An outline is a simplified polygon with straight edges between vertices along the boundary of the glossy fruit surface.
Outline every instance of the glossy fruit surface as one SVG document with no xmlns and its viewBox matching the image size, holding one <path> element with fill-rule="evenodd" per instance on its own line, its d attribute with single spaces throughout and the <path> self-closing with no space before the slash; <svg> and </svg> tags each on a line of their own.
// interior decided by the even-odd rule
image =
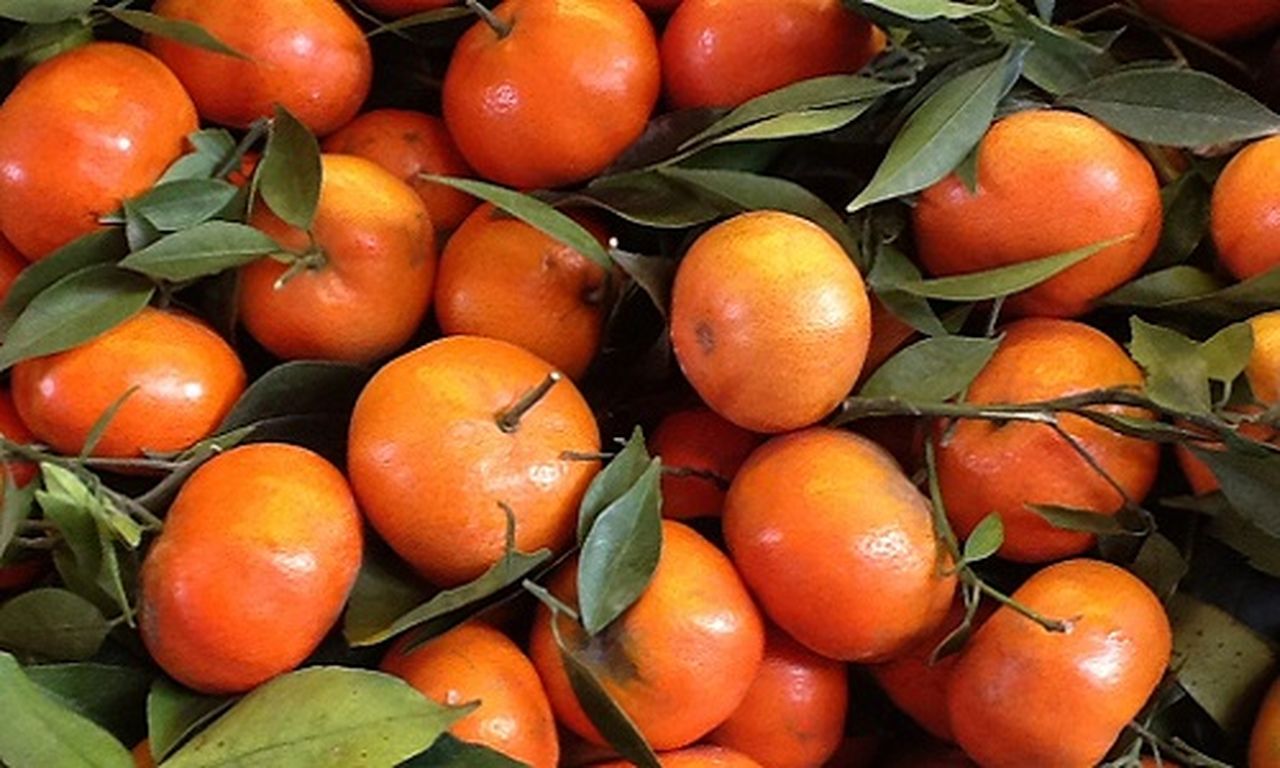
<svg viewBox="0 0 1280 768">
<path fill-rule="evenodd" d="M 1220 262 L 1234 277 L 1242 280 L 1262 274 L 1280 265 L 1280 189 L 1280 182 L 1274 170 L 1280 162 L 1280 137 L 1271 137 L 1250 144 L 1232 158 L 1218 178 L 1212 195 L 1210 218 L 1211 232 Z"/>
</svg>

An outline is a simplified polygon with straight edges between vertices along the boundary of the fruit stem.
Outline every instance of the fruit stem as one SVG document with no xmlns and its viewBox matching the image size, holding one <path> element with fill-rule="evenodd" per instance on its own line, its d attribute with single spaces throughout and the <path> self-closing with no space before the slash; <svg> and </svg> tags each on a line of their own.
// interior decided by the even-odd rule
<svg viewBox="0 0 1280 768">
<path fill-rule="evenodd" d="M 983 593 L 1040 625 L 1049 632 L 1064 633 L 1069 631 L 1075 623 L 1073 619 L 1062 620 L 1049 618 L 1029 607 L 1004 594 L 973 574 L 972 570 L 967 567 L 962 571 L 962 577 L 968 580 Z"/>
<path fill-rule="evenodd" d="M 554 385 L 563 379 L 563 375 L 558 371 L 551 371 L 541 383 L 528 391 L 508 409 L 500 412 L 496 415 L 496 423 L 502 431 L 509 434 L 517 431 L 521 420 L 526 413 L 545 397 Z"/>
<path fill-rule="evenodd" d="M 231 154 L 216 168 L 212 176 L 217 179 L 224 179 L 233 171 L 240 167 L 244 157 L 250 148 L 268 132 L 271 122 L 268 118 L 259 118 L 250 125 L 248 130 Z"/>
<path fill-rule="evenodd" d="M 497 17 L 492 11 L 477 0 L 465 0 L 467 7 L 482 19 L 495 33 L 500 40 L 505 38 L 511 34 L 512 30 L 512 25 Z"/>
</svg>

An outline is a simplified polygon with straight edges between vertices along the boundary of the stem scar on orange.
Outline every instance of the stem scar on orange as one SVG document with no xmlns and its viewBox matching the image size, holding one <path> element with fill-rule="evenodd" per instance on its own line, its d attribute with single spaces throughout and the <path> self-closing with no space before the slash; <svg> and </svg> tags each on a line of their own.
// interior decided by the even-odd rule
<svg viewBox="0 0 1280 768">
<path fill-rule="evenodd" d="M 528 553 L 543 547 L 556 551 L 567 547 L 573 538 L 579 503 L 600 463 L 573 459 L 569 454 L 597 454 L 601 443 L 594 415 L 575 386 L 537 356 L 506 342 L 472 336 L 454 336 L 440 339 L 391 361 L 376 374 L 362 393 L 352 415 L 348 459 L 352 481 L 363 510 L 386 542 L 428 580 L 443 587 L 472 581 L 503 556 L 508 521 L 501 504 L 514 513 L 516 548 Z"/>
</svg>

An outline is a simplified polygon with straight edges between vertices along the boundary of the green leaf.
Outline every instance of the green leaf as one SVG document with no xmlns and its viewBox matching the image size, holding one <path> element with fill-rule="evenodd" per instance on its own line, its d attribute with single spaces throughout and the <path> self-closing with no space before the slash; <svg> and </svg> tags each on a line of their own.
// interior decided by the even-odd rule
<svg viewBox="0 0 1280 768">
<path fill-rule="evenodd" d="M 1280 130 L 1280 117 L 1249 95 L 1207 73 L 1178 67 L 1139 66 L 1103 75 L 1062 98 L 1059 103 L 1086 112 L 1121 133 L 1141 141 L 1169 146 L 1188 147 L 1236 142 L 1273 134 Z"/>
<path fill-rule="evenodd" d="M 678 263 L 675 259 L 659 257 L 648 257 L 614 248 L 610 250 L 610 256 L 623 272 L 637 284 L 652 301 L 654 306 L 665 319 L 668 313 L 671 292 Z"/>
<path fill-rule="evenodd" d="M 140 312 L 146 307 L 154 292 L 153 284 L 144 278 L 109 265 L 86 267 L 61 279 L 33 298 L 11 326 L 0 349 L 0 370 L 6 369 L 23 360 L 67 350 L 99 336 Z"/>
<path fill-rule="evenodd" d="M 1227 384 L 1233 382 L 1245 369 L 1249 363 L 1254 344 L 1252 329 L 1248 323 L 1237 323 L 1224 328 L 1208 340 L 1200 345 L 1200 353 L 1206 364 L 1207 373 L 1210 379 Z"/>
<path fill-rule="evenodd" d="M 92 41 L 94 36 L 86 18 L 77 18 L 49 24 L 28 24 L 20 29 L 0 45 L 0 60 L 21 59 L 23 64 L 34 64 Z"/>
<path fill-rule="evenodd" d="M 3 492 L 0 498 L 0 563 L 5 563 L 4 557 L 21 523 L 29 518 L 32 511 L 36 484 L 32 483 L 19 487 L 15 484 L 11 469 L 7 465 L 3 477 Z"/>
<path fill-rule="evenodd" d="M 1279 670 L 1275 649 L 1264 639 L 1220 609 L 1198 600 L 1184 593 L 1174 595 L 1168 606 L 1173 633 L 1173 659 L 1170 665 L 1182 687 L 1227 733 L 1242 741 L 1247 736 L 1259 703 Z"/>
<path fill-rule="evenodd" d="M 1207 534 L 1245 557 L 1250 566 L 1270 576 L 1280 578 L 1280 539 L 1267 534 L 1244 518 L 1227 502 L 1222 494 L 1218 493 L 1209 497 L 1197 498 L 1197 502 L 1211 501 L 1218 508 L 1208 520 L 1205 530 Z"/>
<path fill-rule="evenodd" d="M 583 544 L 598 516 L 611 504 L 620 498 L 637 483 L 648 467 L 651 459 L 641 428 L 637 426 L 623 448 L 592 480 L 580 503 L 577 533 L 578 544 Z"/>
<path fill-rule="evenodd" d="M 582 192 L 559 197 L 563 204 L 585 204 L 602 208 L 630 222 L 661 229 L 681 229 L 698 225 L 738 211 L 738 207 L 719 200 L 708 199 L 698 189 L 661 174 L 656 170 L 646 170 L 599 177 L 588 184 Z"/>
<path fill-rule="evenodd" d="M 23 593 L 0 606 L 0 648 L 25 655 L 33 655 L 56 661 L 77 661 L 86 659 L 96 654 L 111 627 L 96 606 L 79 596 L 64 589 L 40 588 Z"/>
<path fill-rule="evenodd" d="M 281 247 L 270 237 L 256 229 L 243 224 L 220 221 L 210 221 L 164 237 L 148 247 L 129 255 L 119 263 L 121 267 L 155 278 L 179 282 L 215 274 L 227 269 L 239 267 L 272 253 L 281 252 Z"/>
<path fill-rule="evenodd" d="M 116 7 L 102 9 L 117 20 L 142 32 L 169 39 L 195 47 L 248 61 L 248 57 L 219 40 L 207 30 L 199 25 L 189 21 L 164 17 L 149 12 Z"/>
<path fill-rule="evenodd" d="M 859 393 L 859 397 L 895 397 L 906 401 L 919 403 L 942 402 L 958 395 L 966 389 L 995 353 L 1000 343 L 997 339 L 992 339 L 952 336 L 941 336 L 920 341 L 898 352 L 878 368 L 865 383 Z"/>
<path fill-rule="evenodd" d="M 341 414 L 345 417 L 349 413 L 370 375 L 366 368 L 354 364 L 326 361 L 289 361 L 270 369 L 248 387 L 219 427 L 219 434 L 245 427 L 270 419 L 305 414 Z"/>
<path fill-rule="evenodd" d="M 1035 6 L 1040 17 L 1046 23 L 1050 23 L 1055 9 L 1056 0 L 1035 0 Z"/>
<path fill-rule="evenodd" d="M 319 144 L 308 128 L 282 106 L 277 105 L 265 148 L 257 169 L 257 187 L 263 199 L 274 214 L 289 225 L 305 230 L 311 228 L 319 201 L 322 181 L 322 170 Z"/>
<path fill-rule="evenodd" d="M 197 693 L 180 686 L 166 678 L 161 677 L 155 680 L 146 699 L 147 731 L 152 754 L 160 760 L 164 759 L 186 738 L 230 707 L 237 699 L 227 696 L 213 696 Z"/>
<path fill-rule="evenodd" d="M 572 219 L 541 200 L 526 194 L 482 181 L 425 174 L 421 174 L 419 178 L 459 189 L 492 204 L 497 208 L 535 228 L 557 241 L 564 244 L 608 270 L 612 265 L 605 247 L 587 230 Z"/>
<path fill-rule="evenodd" d="M 923 279 L 920 270 L 901 250 L 891 245 L 885 244 L 875 248 L 874 260 L 866 281 L 875 295 L 894 315 L 922 333 L 932 336 L 946 336 L 948 331 L 926 298 L 899 289 L 902 284 L 917 284 Z"/>
<path fill-rule="evenodd" d="M 377 768 L 394 765 L 427 749 L 453 723 L 469 710 L 449 708 L 428 699 L 398 678 L 373 671 L 339 667 L 314 667 L 277 677 L 252 691 L 165 761 L 166 768 L 208 768 L 237 765 L 294 765 L 315 768 Z"/>
<path fill-rule="evenodd" d="M 125 201 L 122 206 L 123 212 L 122 218 L 127 242 L 131 251 L 140 250 L 150 245 L 162 236 L 160 230 L 144 215 L 137 210 L 132 201 Z"/>
<path fill-rule="evenodd" d="M 714 139 L 708 146 L 737 142 L 781 140 L 830 133 L 851 123 L 871 108 L 875 102 L 867 101 L 825 108 L 794 112 L 776 116 L 739 129 Z"/>
<path fill-rule="evenodd" d="M 134 768 L 132 758 L 122 745 L 106 731 L 63 705 L 32 682 L 11 655 L 0 652 L 0 711 L 5 714 L 0 720 L 0 763 L 12 768 Z"/>
<path fill-rule="evenodd" d="M 207 178 L 186 178 L 161 183 L 130 202 L 134 211 L 143 216 L 161 232 L 172 232 L 189 228 L 206 221 L 222 211 L 238 193 L 239 188 L 223 180 Z"/>
<path fill-rule="evenodd" d="M 0 17 L 28 23 L 51 23 L 63 21 L 84 14 L 94 7 L 95 0 L 0 0 Z"/>
<path fill-rule="evenodd" d="M 1275 501 L 1280 498 L 1280 454 L 1268 453 L 1256 454 L 1239 450 L 1212 450 L 1189 444 L 1190 451 L 1205 463 L 1221 484 L 1223 494 L 1238 514 L 1246 521 L 1272 538 L 1280 538 L 1280 508 Z"/>
<path fill-rule="evenodd" d="M 16 319 L 34 298 L 59 280 L 87 267 L 114 262 L 127 253 L 127 244 L 123 231 L 117 227 L 91 233 L 77 239 L 24 269 L 13 283 L 0 308 L 0 332 L 7 335 Z"/>
<path fill-rule="evenodd" d="M 965 563 L 976 563 L 990 558 L 1000 549 L 1004 541 L 1004 527 L 1002 519 L 998 514 L 992 513 L 983 519 L 973 530 L 965 542 L 962 557 Z"/>
<path fill-rule="evenodd" d="M 1164 213 L 1161 235 L 1157 249 L 1145 269 L 1152 271 L 1179 264 L 1187 260 L 1204 239 L 1208 231 L 1212 187 L 1199 173 L 1185 173 L 1176 180 L 1162 189 L 1161 196 Z"/>
<path fill-rule="evenodd" d="M 1026 503 L 1025 507 L 1039 516 L 1055 528 L 1062 530 L 1099 535 L 1127 535 L 1132 534 L 1116 516 L 1089 510 L 1072 508 L 1056 505 Z"/>
<path fill-rule="evenodd" d="M 583 624 L 589 634 L 596 635 L 626 610 L 644 593 L 657 567 L 662 545 L 661 506 L 661 460 L 655 457 L 633 486 L 598 515 L 582 545 L 577 572 L 578 596 Z"/>
<path fill-rule="evenodd" d="M 1040 19 L 1026 15 L 1021 9 L 1009 4 L 1010 13 L 1018 13 L 1012 25 L 1016 33 L 1008 42 L 1012 43 L 1020 39 L 1032 43 L 1025 60 L 1023 74 L 1027 80 L 1051 94 L 1060 95 L 1084 86 L 1104 70 L 1114 66 L 1115 62 L 1107 53 L 1106 49 L 1091 42 L 1082 35 L 1063 27 L 1054 26 Z"/>
<path fill-rule="evenodd" d="M 138 391 L 140 385 L 134 385 L 129 388 L 105 409 L 95 421 L 90 430 L 78 455 L 79 461 L 83 462 L 91 456 L 120 409 L 129 398 Z"/>
<path fill-rule="evenodd" d="M 351 646 L 362 646 L 364 640 L 378 635 L 426 600 L 429 590 L 414 573 L 383 549 L 368 548 L 344 614 L 343 635 Z"/>
<path fill-rule="evenodd" d="M 448 733 L 444 733 L 429 750 L 402 764 L 399 768 L 527 768 L 526 764 L 510 758 L 485 746 L 460 740 Z"/>
<path fill-rule="evenodd" d="M 188 140 L 194 151 L 182 156 L 169 167 L 158 181 L 157 185 L 186 180 L 207 180 L 212 178 L 214 174 L 236 151 L 236 141 L 226 129 L 218 128 L 206 128 L 194 132 L 188 135 Z"/>
<path fill-rule="evenodd" d="M 992 122 L 999 101 L 1021 68 L 1025 48 L 1011 49 L 1000 59 L 962 73 L 938 89 L 907 119 L 867 187 L 849 204 L 847 210 L 853 212 L 874 203 L 906 195 L 923 189 L 940 180 L 953 170 L 980 141 Z"/>
<path fill-rule="evenodd" d="M 145 699 L 153 675 L 141 668 L 99 663 L 85 662 L 81 663 L 50 664 L 26 667 L 25 672 L 30 679 L 65 705 L 108 731 L 124 744 L 133 744 L 146 736 L 145 711 Z"/>
<path fill-rule="evenodd" d="M 952 301 L 980 301 L 1017 293 L 1046 281 L 1107 248 L 1131 237 L 1127 236 L 1089 245 L 1060 254 L 983 271 L 946 277 L 901 282 L 894 287 L 898 290 L 922 297 Z"/>
<path fill-rule="evenodd" d="M 1145 393 L 1155 402 L 1163 406 L 1188 413 L 1208 414 L 1211 407 L 1208 367 L 1197 343 L 1172 330 L 1147 323 L 1136 316 L 1131 321 L 1132 337 L 1129 346 L 1130 353 L 1146 374 Z"/>
<path fill-rule="evenodd" d="M 913 21 L 926 21 L 938 19 L 962 19 L 993 10 L 999 6 L 995 2 L 979 5 L 949 0 L 858 0 L 853 4 L 876 8 Z"/>
<path fill-rule="evenodd" d="M 1175 544 L 1161 533 L 1152 533 L 1144 541 L 1130 567 L 1131 571 L 1140 578 L 1164 601 L 1172 597 L 1181 581 L 1188 573 L 1188 564 Z"/>
<path fill-rule="evenodd" d="M 1103 305 L 1149 308 L 1171 307 L 1203 299 L 1222 290 L 1223 284 L 1211 274 L 1190 266 L 1175 266 L 1142 276 L 1112 292 L 1102 300 Z"/>
</svg>

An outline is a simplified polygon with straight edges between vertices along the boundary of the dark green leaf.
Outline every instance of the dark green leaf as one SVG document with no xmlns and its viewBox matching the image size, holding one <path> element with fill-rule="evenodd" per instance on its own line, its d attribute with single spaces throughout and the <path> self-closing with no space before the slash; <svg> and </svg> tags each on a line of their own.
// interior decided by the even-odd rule
<svg viewBox="0 0 1280 768">
<path fill-rule="evenodd" d="M 311 227 L 319 201 L 322 179 L 320 148 L 315 136 L 284 107 L 277 105 L 266 145 L 257 169 L 257 188 L 266 204 L 277 217 L 295 227 L 306 230 Z"/>
<path fill-rule="evenodd" d="M 1162 230 L 1158 248 L 1146 268 L 1151 271 L 1183 263 L 1196 249 L 1208 233 L 1211 186 L 1199 173 L 1185 173 L 1176 180 L 1162 189 L 1161 196 L 1164 213 Z"/>
<path fill-rule="evenodd" d="M 131 254 L 120 262 L 120 266 L 155 278 L 179 282 L 215 274 L 224 270 L 241 266 L 269 254 L 280 252 L 281 248 L 271 237 L 256 229 L 243 224 L 220 221 L 210 221 L 164 237 L 150 246 Z"/>
<path fill-rule="evenodd" d="M 16 319 L 34 298 L 59 280 L 87 267 L 116 261 L 127 253 L 127 243 L 122 229 L 113 228 L 94 232 L 77 239 L 24 269 L 12 285 L 0 309 L 0 330 L 7 334 Z"/>
<path fill-rule="evenodd" d="M 898 352 L 878 368 L 866 382 L 858 394 L 862 397 L 895 397 L 911 402 L 924 403 L 945 401 L 963 392 L 988 362 L 999 346 L 998 339 L 992 339 L 952 336 L 942 336 L 922 340 Z"/>
<path fill-rule="evenodd" d="M 1163 600 L 1168 600 L 1175 592 L 1178 585 L 1188 572 L 1188 565 L 1176 546 L 1166 537 L 1159 533 L 1152 533 L 1143 543 L 1130 567 L 1131 571 L 1140 578 Z"/>
<path fill-rule="evenodd" d="M 289 361 L 272 368 L 251 384 L 219 427 L 218 432 L 222 433 L 248 426 L 267 419 L 301 414 L 348 413 L 369 377 L 369 371 L 363 367 L 346 363 L 323 361 Z"/>
<path fill-rule="evenodd" d="M 661 460 L 655 458 L 631 488 L 599 514 L 582 544 L 577 573 L 579 603 L 583 624 L 589 634 L 596 635 L 626 610 L 644 593 L 657 567 L 662 544 L 661 507 Z"/>
<path fill-rule="evenodd" d="M 1169 408 L 1190 413 L 1207 414 L 1211 407 L 1208 367 L 1197 343 L 1172 330 L 1149 324 L 1134 316 L 1131 320 L 1132 337 L 1129 346 L 1130 353 L 1146 374 L 1146 393 L 1154 402 Z"/>
<path fill-rule="evenodd" d="M 832 132 L 849 124 L 869 110 L 875 103 L 869 101 L 789 113 L 764 120 L 714 139 L 711 144 L 724 144 L 736 142 L 777 140 L 795 138 Z"/>
<path fill-rule="evenodd" d="M 1264 639 L 1220 609 L 1180 592 L 1174 595 L 1168 606 L 1174 636 L 1172 668 L 1182 688 L 1228 733 L 1242 740 L 1247 735 L 1262 697 L 1276 676 L 1278 667 L 1275 649 Z"/>
<path fill-rule="evenodd" d="M 25 655 L 33 655 L 56 661 L 80 661 L 93 656 L 98 650 L 111 628 L 96 606 L 72 592 L 54 588 L 40 588 L 23 593 L 0 606 L 0 648 Z"/>
<path fill-rule="evenodd" d="M 164 759 L 184 740 L 198 729 L 223 712 L 236 701 L 233 697 L 204 695 L 184 688 L 164 677 L 156 679 L 146 699 L 147 730 L 152 754 L 160 759 Z"/>
<path fill-rule="evenodd" d="M 1188 444 L 1189 449 L 1206 464 L 1222 486 L 1222 492 L 1235 510 L 1242 518 L 1273 538 L 1280 538 L 1280 508 L 1275 501 L 1280 498 L 1280 454 L 1270 453 L 1252 454 L 1237 450 L 1211 450 Z"/>
<path fill-rule="evenodd" d="M 900 282 L 894 286 L 896 290 L 928 298 L 956 301 L 978 301 L 1010 295 L 1027 289 L 1046 281 L 1104 249 L 1129 238 L 1124 237 L 1093 244 L 1064 253 L 983 271 L 947 277 Z"/>
<path fill-rule="evenodd" d="M 305 765 L 314 768 L 378 768 L 396 764 L 427 749 L 455 721 L 466 714 L 467 710 L 446 707 L 431 701 L 398 678 L 377 672 L 343 667 L 314 667 L 277 677 L 252 691 L 165 761 L 166 768 L 208 768 L 235 765 Z"/>
<path fill-rule="evenodd" d="M 541 200 L 520 192 L 477 180 L 421 174 L 423 179 L 453 187 L 480 198 L 578 252 L 606 269 L 611 268 L 611 262 L 604 246 L 587 230 L 572 219 Z"/>
<path fill-rule="evenodd" d="M 222 42 L 202 27 L 192 22 L 180 19 L 174 19 L 143 11 L 120 8 L 104 8 L 106 12 L 119 21 L 145 33 L 172 40 L 209 51 L 247 60 L 246 56 Z"/>
<path fill-rule="evenodd" d="M 856 4 L 877 8 L 901 17 L 915 21 L 926 21 L 938 19 L 962 19 L 995 9 L 998 4 L 994 2 L 986 4 L 973 4 L 948 0 L 857 0 Z"/>
<path fill-rule="evenodd" d="M 940 180 L 953 170 L 979 142 L 992 122 L 998 103 L 1011 79 L 1021 69 L 1024 49 L 1012 49 L 1001 59 L 964 72 L 942 86 L 909 117 L 892 143 L 885 158 L 868 185 L 847 207 L 852 212 L 874 203 L 917 192 Z"/>
<path fill-rule="evenodd" d="M 95 0 L 0 0 L 0 17 L 7 18 L 29 23 L 51 23 L 63 21 L 86 13 L 94 6 Z"/>
<path fill-rule="evenodd" d="M 139 212 L 131 201 L 124 201 L 123 206 L 123 221 L 126 240 L 131 251 L 141 250 L 159 239 L 162 235 L 159 229 L 143 214 Z"/>
<path fill-rule="evenodd" d="M 648 257 L 617 249 L 610 249 L 610 255 L 613 260 L 645 293 L 652 301 L 655 307 L 664 318 L 668 315 L 671 291 L 678 262 L 673 259 L 658 257 Z"/>
<path fill-rule="evenodd" d="M 1238 323 L 1226 327 L 1200 345 L 1200 353 L 1206 364 L 1207 375 L 1212 380 L 1224 383 L 1231 383 L 1243 372 L 1249 363 L 1253 349 L 1253 334 L 1249 323 Z"/>
<path fill-rule="evenodd" d="M 87 662 L 81 663 L 52 664 L 26 667 L 25 671 L 30 679 L 61 702 L 108 731 L 124 744 L 133 744 L 146 736 L 145 711 L 145 699 L 153 674 L 141 668 Z"/>
<path fill-rule="evenodd" d="M 718 200 L 709 199 L 697 189 L 652 170 L 621 173 L 594 179 L 580 194 L 572 194 L 562 199 L 566 203 L 590 204 L 605 209 L 631 222 L 662 229 L 681 229 L 701 224 L 740 210 L 737 206 Z"/>
<path fill-rule="evenodd" d="M 482 745 L 462 741 L 445 732 L 429 750 L 402 764 L 399 768 L 527 768 L 524 764 Z"/>
<path fill-rule="evenodd" d="M 1062 98 L 1059 103 L 1086 112 L 1119 132 L 1141 141 L 1170 146 L 1189 147 L 1242 141 L 1280 132 L 1280 117 L 1249 95 L 1207 73 L 1179 67 L 1141 66 L 1102 75 Z"/>
<path fill-rule="evenodd" d="M 1143 276 L 1121 287 L 1104 298 L 1101 303 L 1116 306 L 1156 308 L 1183 304 L 1209 296 L 1222 289 L 1224 285 L 1211 274 L 1190 266 L 1175 266 Z"/>
<path fill-rule="evenodd" d="M 890 312 L 919 331 L 931 336 L 945 336 L 948 331 L 928 301 L 923 297 L 901 290 L 899 286 L 905 284 L 916 284 L 922 282 L 922 275 L 918 267 L 898 248 L 886 244 L 878 247 L 867 281 L 873 292 Z"/>
<path fill-rule="evenodd" d="M 31 681 L 11 655 L 0 652 L 0 713 L 0 763 L 12 768 L 133 768 L 132 758 L 122 745 L 106 731 L 62 704 Z"/>
<path fill-rule="evenodd" d="M 1114 60 L 1107 54 L 1106 47 L 1071 29 L 1052 25 L 1045 20 L 1032 15 L 1017 4 L 1007 2 L 997 11 L 984 17 L 984 21 L 990 24 L 998 40 L 1006 44 L 1029 43 L 1022 75 L 1030 82 L 1050 94 L 1059 95 L 1084 86 L 1099 73 L 1114 66 Z"/>
<path fill-rule="evenodd" d="M 92 41 L 93 33 L 85 18 L 77 18 L 49 24 L 30 24 L 23 27 L 0 45 L 0 60 L 21 59 L 23 63 L 41 62 L 61 53 Z"/>
<path fill-rule="evenodd" d="M 113 328 L 146 308 L 154 291 L 152 283 L 144 278 L 109 265 L 86 268 L 61 279 L 33 298 L 11 326 L 0 349 L 0 370 L 7 369 L 19 361 L 66 350 L 84 343 Z"/>
<path fill-rule="evenodd" d="M 966 563 L 974 563 L 990 558 L 1000 549 L 1004 541 L 1004 528 L 1002 519 L 998 514 L 992 513 L 983 519 L 974 529 L 966 540 L 964 545 L 962 557 Z"/>
<path fill-rule="evenodd" d="M 419 578 L 400 562 L 381 550 L 370 549 L 365 554 L 360 571 L 348 602 L 344 617 L 343 634 L 349 644 L 356 646 L 363 644 L 363 640 L 382 633 L 400 618 L 428 599 L 428 588 L 420 582 Z"/>
<path fill-rule="evenodd" d="M 1219 507 L 1207 522 L 1206 533 L 1245 557 L 1252 567 L 1268 575 L 1280 578 L 1280 539 L 1267 534 L 1240 515 L 1220 493 L 1207 498 L 1216 502 L 1214 506 Z M 1196 499 L 1203 502 L 1207 499 Z"/>
<path fill-rule="evenodd" d="M 225 208 L 237 194 L 239 188 L 223 180 L 206 178 L 187 178 L 162 183 L 132 201 L 133 209 L 163 232 L 172 232 L 189 228 L 207 221 Z"/>
<path fill-rule="evenodd" d="M 1100 535 L 1126 535 L 1131 534 L 1116 516 L 1104 514 L 1089 510 L 1077 509 L 1048 504 L 1035 504 L 1029 503 L 1024 506 L 1045 520 L 1054 527 L 1062 530 Z"/>
<path fill-rule="evenodd" d="M 33 508 L 34 495 L 37 487 L 33 482 L 21 487 L 16 486 L 10 469 L 7 465 L 3 477 L 3 492 L 0 498 L 0 563 L 5 562 L 4 557 L 21 523 L 29 518 Z"/>
<path fill-rule="evenodd" d="M 620 498 L 637 483 L 649 465 L 651 460 L 641 428 L 636 427 L 624 447 L 592 480 L 580 504 L 577 531 L 577 540 L 580 545 L 585 541 L 598 516 L 611 504 Z"/>
</svg>

